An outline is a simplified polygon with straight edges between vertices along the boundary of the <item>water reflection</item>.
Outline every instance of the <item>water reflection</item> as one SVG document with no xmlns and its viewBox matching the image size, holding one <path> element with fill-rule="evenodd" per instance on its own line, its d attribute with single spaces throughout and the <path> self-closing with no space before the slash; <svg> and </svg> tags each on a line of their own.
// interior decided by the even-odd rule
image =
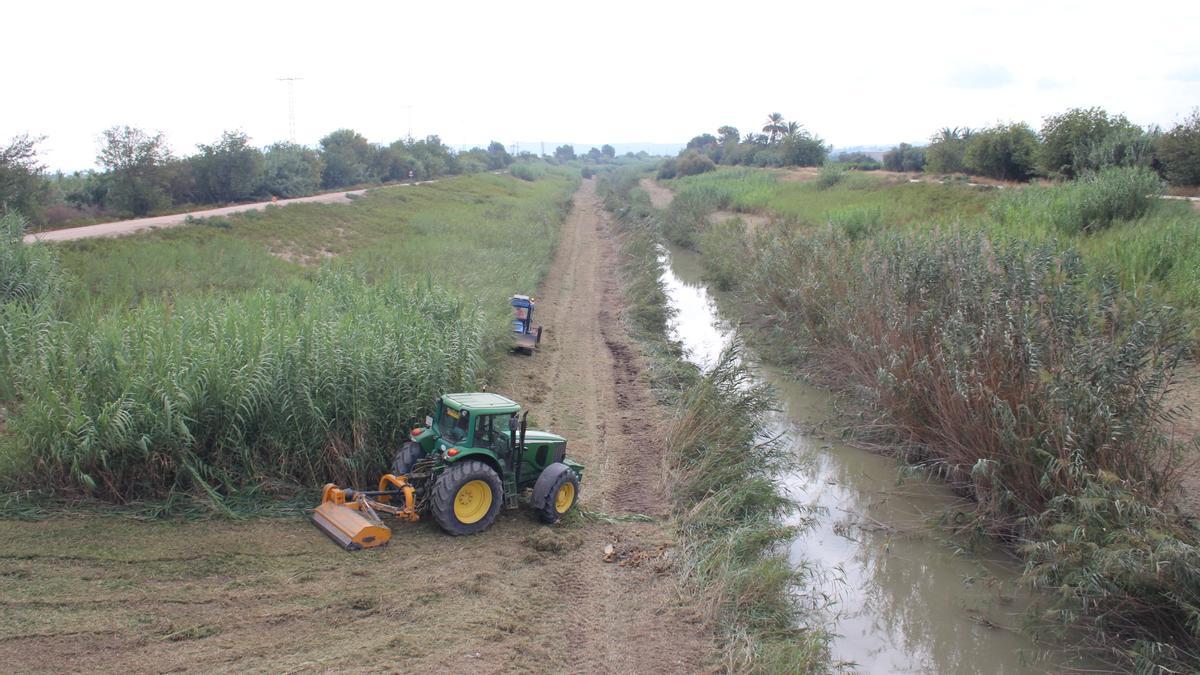
<svg viewBox="0 0 1200 675">
<path fill-rule="evenodd" d="M 755 370 L 777 390 L 781 411 L 771 417 L 771 432 L 808 459 L 802 470 L 788 477 L 785 485 L 800 502 L 820 507 L 824 515 L 790 547 L 793 561 L 809 561 L 817 566 L 815 594 L 833 597 L 837 637 L 832 646 L 835 659 L 854 663 L 860 673 L 1041 673 L 1082 665 L 1068 662 L 1065 651 L 1041 650 L 1021 631 L 1022 597 L 1015 587 L 1016 567 L 997 549 L 976 555 L 957 555 L 927 523 L 926 515 L 942 510 L 955 499 L 942 485 L 914 479 L 899 482 L 897 462 L 883 456 L 819 440 L 805 431 L 830 416 L 828 395 L 764 367 Z M 669 325 L 670 336 L 683 344 L 687 358 L 706 370 L 734 337 L 731 327 L 721 319 L 716 302 L 701 281 L 700 259 L 690 252 L 672 250 L 664 253 L 664 286 L 676 313 Z"/>
</svg>

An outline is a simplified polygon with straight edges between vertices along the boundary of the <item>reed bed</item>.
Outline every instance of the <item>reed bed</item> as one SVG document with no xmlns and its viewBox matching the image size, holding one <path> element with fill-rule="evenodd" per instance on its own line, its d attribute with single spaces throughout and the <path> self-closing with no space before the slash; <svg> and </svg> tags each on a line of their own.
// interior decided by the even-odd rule
<svg viewBox="0 0 1200 675">
<path fill-rule="evenodd" d="M 211 499 L 274 479 L 315 486 L 327 481 L 364 484 L 378 475 L 407 430 L 438 393 L 474 388 L 482 361 L 484 328 L 481 309 L 439 290 L 392 285 L 372 286 L 348 274 L 325 272 L 312 284 L 299 283 L 281 292 L 263 291 L 235 300 L 199 299 L 178 304 L 148 303 L 134 312 L 102 318 L 93 328 L 53 321 L 35 327 L 14 343 L 22 358 L 11 373 L 22 401 L 8 423 L 18 454 L 14 481 L 115 502 L 161 499 L 175 492 L 207 494 Z"/>
<path fill-rule="evenodd" d="M 1042 616 L 1070 629 L 1088 628 L 1094 644 L 1125 665 L 1142 668 L 1195 666 L 1200 660 L 1200 576 L 1195 575 L 1200 531 L 1171 507 L 1183 446 L 1170 443 L 1161 430 L 1182 412 L 1163 404 L 1174 369 L 1190 346 L 1190 328 L 1178 310 L 1159 302 L 1160 293 L 1126 291 L 1118 277 L 1090 267 L 1081 254 L 1054 239 L 1029 240 L 1000 236 L 986 229 L 884 230 L 862 239 L 833 223 L 820 231 L 777 225 L 722 236 L 702 222 L 696 225 L 709 271 L 742 297 L 761 352 L 849 394 L 862 408 L 853 426 L 862 442 L 897 450 L 919 469 L 942 477 L 975 505 L 953 521 L 963 533 L 1005 540 L 1026 558 L 1025 581 L 1054 598 Z M 734 246 L 740 235 L 750 244 Z M 1156 274 L 1174 274 L 1172 265 Z"/>
</svg>

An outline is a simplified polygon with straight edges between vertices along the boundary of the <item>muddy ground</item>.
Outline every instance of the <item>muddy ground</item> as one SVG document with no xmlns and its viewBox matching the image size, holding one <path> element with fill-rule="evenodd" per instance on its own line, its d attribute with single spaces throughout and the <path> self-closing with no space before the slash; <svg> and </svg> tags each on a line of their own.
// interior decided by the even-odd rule
<svg viewBox="0 0 1200 675">
<path fill-rule="evenodd" d="M 642 378 L 638 353 L 623 330 L 614 243 L 591 181 L 585 181 L 575 197 L 555 262 L 539 296 L 538 319 L 546 328 L 543 346 L 534 357 L 508 356 L 503 376 L 491 388 L 528 403 L 538 426 L 567 436 L 569 452 L 588 466 L 580 503 L 591 514 L 650 514 L 653 523 L 579 517 L 556 527 L 541 526 L 525 511 L 503 513 L 494 528 L 478 536 L 452 539 L 430 523 L 396 526 L 391 546 L 353 555 L 339 550 L 303 518 L 178 523 L 142 522 L 120 517 L 66 517 L 40 522 L 0 521 L 0 663 L 11 672 L 319 670 L 454 672 L 542 671 L 693 672 L 714 664 L 716 647 L 699 611 L 679 595 L 670 566 L 673 537 L 661 518 L 667 509 L 660 465 L 663 411 L 657 408 Z M 605 545 L 614 545 L 613 562 L 604 561 Z"/>
</svg>

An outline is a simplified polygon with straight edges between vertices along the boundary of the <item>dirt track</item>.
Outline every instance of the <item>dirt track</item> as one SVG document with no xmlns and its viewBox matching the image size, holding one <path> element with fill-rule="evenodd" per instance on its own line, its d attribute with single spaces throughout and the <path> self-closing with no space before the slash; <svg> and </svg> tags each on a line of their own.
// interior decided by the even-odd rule
<svg viewBox="0 0 1200 675">
<path fill-rule="evenodd" d="M 290 204 L 311 203 L 344 204 L 352 202 L 352 197 L 364 194 L 368 189 L 334 192 L 296 198 L 243 204 L 184 213 L 125 220 L 30 234 L 24 237 L 25 244 L 40 241 L 65 241 L 89 238 L 122 236 L 144 230 L 175 227 L 185 224 L 189 218 L 204 218 L 224 216 L 242 212 L 263 210 L 270 206 L 285 206 Z M 438 181 L 425 181 L 413 183 L 402 183 L 388 187 L 400 187 L 430 183 Z"/>
<path fill-rule="evenodd" d="M 0 521 L 0 662 L 11 671 L 350 670 L 441 672 L 693 672 L 711 666 L 715 648 L 698 610 L 679 599 L 669 566 L 670 535 L 661 523 L 580 520 L 548 529 L 523 512 L 505 512 L 494 528 L 479 536 L 451 539 L 429 522 L 397 527 L 392 546 L 358 554 L 342 553 L 303 519 L 167 524 L 116 518 L 65 518 L 39 523 Z M 659 465 L 661 413 L 641 379 L 639 357 L 622 329 L 614 245 L 590 181 L 584 181 L 565 227 L 557 258 L 539 297 L 539 321 L 547 327 L 542 350 L 534 357 L 508 356 L 504 375 L 493 388 L 529 402 L 536 425 L 566 435 L 571 453 L 587 464 L 582 507 L 595 514 L 664 513 L 666 506 Z M 604 545 L 611 543 L 622 563 L 602 561 Z"/>
</svg>

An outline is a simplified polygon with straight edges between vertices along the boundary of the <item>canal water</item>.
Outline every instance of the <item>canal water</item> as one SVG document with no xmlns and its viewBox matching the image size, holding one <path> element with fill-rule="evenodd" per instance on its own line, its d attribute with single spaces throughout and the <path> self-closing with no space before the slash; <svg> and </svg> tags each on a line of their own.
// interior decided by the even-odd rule
<svg viewBox="0 0 1200 675">
<path fill-rule="evenodd" d="M 821 439 L 808 432 L 832 414 L 829 393 L 754 363 L 755 374 L 775 389 L 779 411 L 771 416 L 769 432 L 801 457 L 801 468 L 784 481 L 795 500 L 818 509 L 814 524 L 790 545 L 792 561 L 813 566 L 812 597 L 829 599 L 834 637 L 832 655 L 845 669 L 865 673 L 906 673 L 1005 674 L 1074 671 L 1096 672 L 1095 665 L 1072 661 L 1069 650 L 1036 644 L 1024 629 L 1022 616 L 1029 599 L 1017 585 L 1018 568 L 1015 561 L 999 549 L 963 553 L 946 540 L 929 519 L 954 503 L 955 496 L 941 484 L 916 478 L 899 479 L 900 467 L 895 459 Z M 703 369 L 711 367 L 734 336 L 716 301 L 703 282 L 699 257 L 693 252 L 673 248 L 663 253 L 665 287 L 674 313 L 669 336 L 683 344 L 687 358 Z"/>
</svg>

